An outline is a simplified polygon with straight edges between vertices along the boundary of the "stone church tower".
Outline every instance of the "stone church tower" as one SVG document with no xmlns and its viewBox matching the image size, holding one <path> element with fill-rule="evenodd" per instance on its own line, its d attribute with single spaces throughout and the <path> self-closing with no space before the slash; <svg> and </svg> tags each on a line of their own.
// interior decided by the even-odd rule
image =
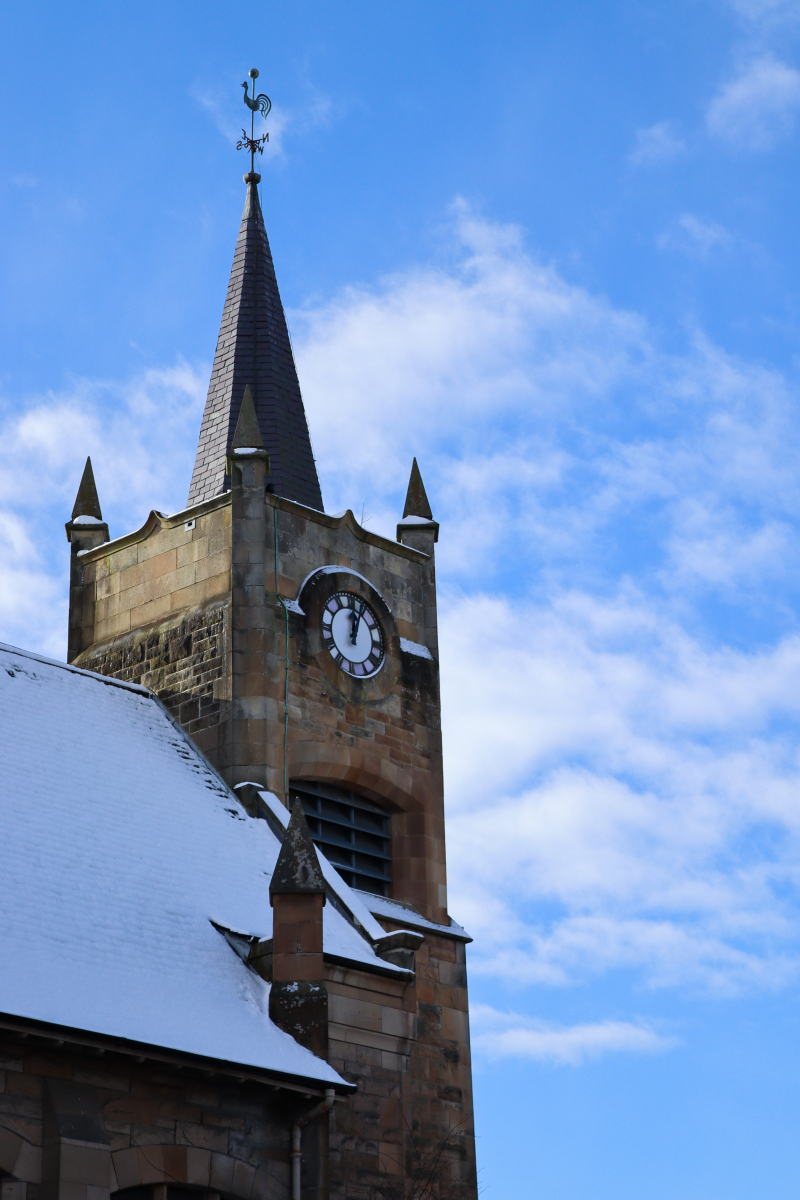
<svg viewBox="0 0 800 1200">
<path fill-rule="evenodd" d="M 292 351 L 258 194 L 259 174 L 245 174 L 246 195 L 186 508 L 170 517 L 153 510 L 140 529 L 109 541 L 88 460 L 67 534 L 71 550 L 68 662 L 145 686 L 155 692 L 229 785 L 256 808 L 263 788 L 292 809 L 299 800 L 313 840 L 388 932 L 398 931 L 391 953 L 415 974 L 413 984 L 356 971 L 326 953 L 323 971 L 329 1006 L 328 1061 L 359 1085 L 359 1096 L 331 1117 L 331 1193 L 344 1197 L 377 1145 L 408 1146 L 409 1135 L 420 1135 L 430 1148 L 455 1130 L 460 1164 L 448 1196 L 474 1197 L 475 1181 L 464 933 L 447 913 L 435 564 L 438 532 L 415 459 L 396 542 L 362 528 L 350 511 L 336 517 L 325 513 Z"/>
</svg>

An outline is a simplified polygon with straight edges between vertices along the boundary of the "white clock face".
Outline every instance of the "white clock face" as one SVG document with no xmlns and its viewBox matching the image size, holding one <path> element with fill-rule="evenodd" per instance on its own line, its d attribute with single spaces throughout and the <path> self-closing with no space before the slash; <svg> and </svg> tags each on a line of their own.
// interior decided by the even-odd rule
<svg viewBox="0 0 800 1200">
<path fill-rule="evenodd" d="M 349 592 L 337 592 L 329 598 L 323 611 L 322 622 L 323 639 L 327 648 L 340 668 L 356 678 L 364 678 L 375 674 L 381 667 L 385 658 L 382 632 L 378 620 L 371 608 L 361 597 Z"/>
</svg>

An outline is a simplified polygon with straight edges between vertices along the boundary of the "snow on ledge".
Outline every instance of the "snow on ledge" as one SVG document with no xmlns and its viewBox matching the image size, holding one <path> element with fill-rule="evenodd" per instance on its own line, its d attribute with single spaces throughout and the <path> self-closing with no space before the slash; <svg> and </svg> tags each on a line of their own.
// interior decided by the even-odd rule
<svg viewBox="0 0 800 1200">
<path fill-rule="evenodd" d="M 412 641 L 400 636 L 400 647 L 403 652 L 433 661 L 433 656 L 426 646 Z"/>
</svg>

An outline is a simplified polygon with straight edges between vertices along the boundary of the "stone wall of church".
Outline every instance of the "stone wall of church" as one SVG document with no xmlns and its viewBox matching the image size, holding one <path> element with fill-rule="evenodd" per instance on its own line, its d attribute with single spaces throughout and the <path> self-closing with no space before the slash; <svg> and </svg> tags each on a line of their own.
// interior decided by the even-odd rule
<svg viewBox="0 0 800 1200">
<path fill-rule="evenodd" d="M 82 653 L 86 653 L 91 647 L 158 624 L 230 594 L 230 497 L 223 497 L 197 508 L 188 521 L 183 513 L 169 518 L 153 512 L 140 530 L 80 555 L 83 576 L 81 589 L 82 619 L 79 623 L 86 632 Z"/>
<path fill-rule="evenodd" d="M 474 1200 L 477 1194 L 464 942 L 430 933 L 416 955 L 416 983 L 409 983 L 329 965 L 326 977 L 329 1000 L 329 1060 L 348 1081 L 359 1083 L 357 1095 L 336 1105 L 331 1118 L 331 1195 L 334 1200 L 370 1200 L 378 1196 L 391 1196 L 404 1177 L 413 1179 L 415 1172 L 434 1174 L 436 1187 L 429 1193 L 450 1200 Z"/>
<path fill-rule="evenodd" d="M 290 1192 L 289 1150 L 292 1114 L 309 1106 L 300 1095 L 255 1082 L 200 1078 L 200 1073 L 151 1062 L 136 1063 L 132 1056 L 54 1048 L 0 1033 L 0 1177 L 3 1200 L 107 1200 L 114 1191 L 142 1185 L 182 1185 L 199 1189 L 200 1200 L 220 1200 L 221 1195 L 241 1200 L 288 1200 Z"/>
</svg>

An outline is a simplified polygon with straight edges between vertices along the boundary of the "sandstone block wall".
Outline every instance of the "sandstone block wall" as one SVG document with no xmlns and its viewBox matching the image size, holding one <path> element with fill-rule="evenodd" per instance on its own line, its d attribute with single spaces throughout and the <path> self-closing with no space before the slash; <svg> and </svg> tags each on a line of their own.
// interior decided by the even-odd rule
<svg viewBox="0 0 800 1200">
<path fill-rule="evenodd" d="M 207 1200 L 226 1196 L 242 1200 L 288 1200 L 290 1192 L 289 1157 L 292 1114 L 308 1104 L 301 1097 L 257 1083 L 202 1079 L 197 1071 L 181 1072 L 163 1064 L 136 1064 L 130 1057 L 111 1054 L 98 1058 L 87 1053 L 30 1047 L 31 1039 L 20 1040 L 0 1033 L 0 1180 L 7 1200 L 107 1200 L 113 1191 L 144 1185 L 189 1186 L 206 1191 Z"/>
<path fill-rule="evenodd" d="M 465 944 L 432 933 L 417 952 L 416 983 L 407 983 L 331 965 L 327 969 L 330 1062 L 346 1079 L 359 1085 L 358 1095 L 336 1106 L 331 1117 L 331 1196 L 338 1200 L 367 1200 L 388 1190 L 418 1169 L 428 1170 L 441 1152 L 437 1194 L 456 1200 L 473 1200 L 477 1194 L 467 1002 Z"/>
<path fill-rule="evenodd" d="M 391 895 L 412 903 L 433 920 L 446 922 L 446 880 L 441 737 L 434 559 L 359 528 L 350 513 L 337 518 L 315 513 L 281 499 L 269 499 L 278 509 L 278 587 L 282 596 L 300 602 L 290 617 L 288 779 L 320 779 L 350 787 L 381 803 L 391 815 L 393 885 Z M 327 590 L 352 590 L 376 606 L 387 636 L 387 662 L 371 681 L 355 681 L 338 670 L 319 639 L 317 610 Z M 283 731 L 286 644 L 280 628 L 282 613 L 273 605 L 276 633 L 268 660 L 270 714 L 276 733 L 268 778 L 271 789 L 282 793 L 284 772 Z M 431 657 L 404 651 L 400 638 L 426 648 Z M 313 575 L 322 565 L 330 569 L 323 575 Z"/>
<path fill-rule="evenodd" d="M 82 595 L 83 614 L 82 627 L 92 638 L 81 647 L 84 653 L 93 645 L 146 627 L 228 595 L 230 588 L 230 498 L 222 497 L 217 501 L 199 507 L 190 514 L 181 513 L 171 518 L 152 512 L 142 529 L 81 555 L 83 570 Z M 187 520 L 194 528 L 186 529 Z"/>
</svg>

